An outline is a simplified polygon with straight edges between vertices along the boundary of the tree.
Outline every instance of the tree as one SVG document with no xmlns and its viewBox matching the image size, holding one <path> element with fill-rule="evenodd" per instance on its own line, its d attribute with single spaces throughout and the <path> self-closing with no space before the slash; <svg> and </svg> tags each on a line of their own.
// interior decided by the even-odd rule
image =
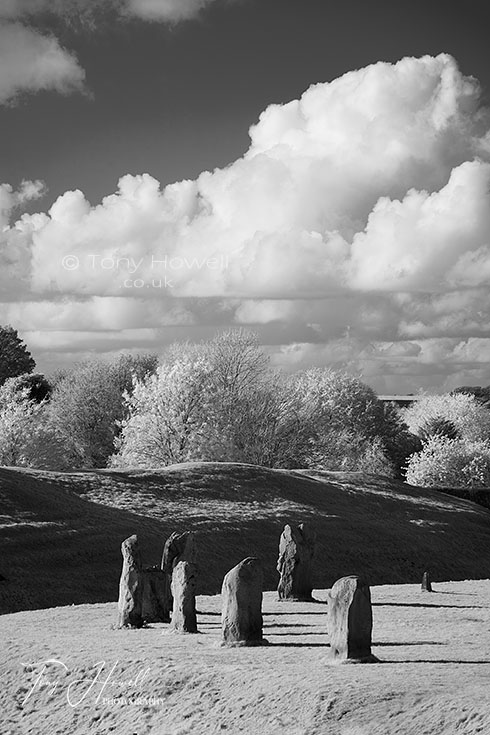
<svg viewBox="0 0 490 735">
<path fill-rule="evenodd" d="M 121 395 L 126 392 L 132 393 L 134 381 L 143 381 L 148 376 L 155 373 L 158 366 L 159 359 L 157 354 L 141 354 L 139 353 L 134 355 L 130 354 L 121 354 L 118 359 L 113 362 L 115 376 Z"/>
<path fill-rule="evenodd" d="M 279 403 L 274 393 L 272 375 L 269 365 L 269 359 L 260 346 L 258 336 L 253 332 L 243 329 L 231 329 L 219 333 L 210 341 L 202 345 L 203 352 L 211 368 L 211 397 L 219 433 L 222 438 L 222 445 L 227 447 L 225 460 L 232 461 L 251 462 L 260 455 L 264 459 L 268 455 L 267 466 L 273 466 L 272 447 L 266 437 L 272 438 L 279 421 Z M 260 442 L 267 442 L 263 445 L 259 451 Z"/>
<path fill-rule="evenodd" d="M 36 403 L 28 398 L 28 389 L 17 390 L 9 379 L 0 388 L 0 465 L 17 466 L 26 464 L 25 457 L 25 447 L 28 440 L 33 419 L 38 407 Z"/>
<path fill-rule="evenodd" d="M 414 449 L 413 442 L 395 409 L 385 406 L 370 387 L 350 375 L 327 368 L 317 368 L 297 373 L 295 377 L 295 389 L 302 401 L 302 426 L 309 426 L 310 444 L 308 467 L 320 469 L 360 469 L 370 456 L 370 462 L 385 468 L 384 474 L 400 474 L 407 457 Z"/>
<path fill-rule="evenodd" d="M 464 439 L 452 439 L 445 436 L 434 435 L 426 442 L 422 451 L 412 455 L 409 460 L 406 475 L 407 482 L 412 485 L 441 488 L 453 488 L 462 487 L 469 488 L 490 487 L 490 445 L 488 441 Z"/>
<path fill-rule="evenodd" d="M 268 467 L 287 468 L 304 468 L 308 466 L 306 459 L 309 451 L 309 439 L 308 426 L 302 419 L 302 405 L 295 392 L 291 377 L 270 371 L 255 385 L 250 385 L 235 402 L 232 429 L 228 446 L 229 452 L 229 460 L 251 463 Z"/>
<path fill-rule="evenodd" d="M 490 438 L 490 412 L 472 395 L 464 393 L 456 393 L 431 396 L 425 396 L 415 402 L 403 412 L 403 418 L 411 433 L 421 438 L 425 438 L 428 426 L 433 433 L 434 423 L 444 421 L 446 425 L 446 436 L 450 425 L 454 436 L 472 441 L 486 440 Z"/>
<path fill-rule="evenodd" d="M 222 454 L 216 417 L 213 413 L 211 382 L 212 368 L 200 348 L 185 345 L 178 348 L 173 346 L 160 368 L 142 381 L 136 381 L 132 395 L 126 395 L 127 418 L 122 421 L 122 430 L 115 442 L 117 452 L 112 459 L 112 466 L 132 467 L 152 467 L 188 461 L 209 459 Z"/>
<path fill-rule="evenodd" d="M 127 398 L 128 419 L 124 421 L 120 439 L 116 441 L 118 453 L 111 462 L 118 466 L 152 466 L 192 460 L 235 461 L 274 467 L 304 466 L 299 458 L 305 451 L 308 439 L 302 434 L 297 398 L 288 388 L 287 379 L 273 373 L 255 335 L 241 330 L 233 330 L 219 335 L 211 342 L 192 345 L 188 343 L 172 345 L 164 356 L 163 363 L 156 374 L 136 384 L 133 394 Z"/>
<path fill-rule="evenodd" d="M 18 376 L 24 373 L 31 373 L 35 367 L 35 362 L 24 343 L 19 337 L 17 331 L 10 326 L 0 327 L 0 386 L 9 378 Z"/>
<path fill-rule="evenodd" d="M 105 467 L 113 451 L 113 443 L 118 430 L 117 423 L 122 417 L 123 400 L 113 366 L 94 359 L 79 364 L 58 383 L 53 392 L 49 406 L 49 415 L 50 425 L 57 430 L 65 445 L 66 461 L 71 467 L 90 468 Z"/>
<path fill-rule="evenodd" d="M 437 416 L 428 418 L 426 422 L 420 426 L 419 432 L 419 436 L 422 442 L 426 443 L 433 437 L 445 437 L 449 439 L 455 439 L 459 438 L 459 433 L 458 429 L 452 421 L 443 417 Z"/>
<path fill-rule="evenodd" d="M 114 442 L 120 431 L 125 408 L 124 395 L 132 392 L 134 382 L 145 377 L 155 370 L 158 360 L 156 355 L 123 355 L 109 363 L 95 358 L 78 364 L 72 370 L 59 374 L 56 378 L 46 420 L 38 432 L 39 446 L 43 437 L 49 435 L 51 449 L 44 462 L 49 462 L 50 455 L 57 467 L 86 468 L 105 467 L 114 450 Z M 64 460 L 60 458 L 60 446 L 64 446 Z"/>
<path fill-rule="evenodd" d="M 490 386 L 485 387 L 475 386 L 464 386 L 451 391 L 452 395 L 462 393 L 472 395 L 483 405 L 488 409 L 490 406 Z"/>
<path fill-rule="evenodd" d="M 48 380 L 44 375 L 37 373 L 25 373 L 14 378 L 11 378 L 12 384 L 16 390 L 20 390 L 27 389 L 29 398 L 39 403 L 49 399 L 52 392 L 52 386 Z"/>
</svg>

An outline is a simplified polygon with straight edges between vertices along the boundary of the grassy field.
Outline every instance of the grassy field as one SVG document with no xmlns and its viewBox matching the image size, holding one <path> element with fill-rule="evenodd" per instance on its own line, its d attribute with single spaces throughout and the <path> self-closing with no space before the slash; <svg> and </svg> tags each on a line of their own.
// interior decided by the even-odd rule
<svg viewBox="0 0 490 735">
<path fill-rule="evenodd" d="M 284 523 L 308 522 L 317 530 L 316 587 L 327 588 L 339 577 L 354 573 L 363 574 L 371 584 L 418 582 L 427 567 L 436 581 L 488 578 L 490 567 L 490 511 L 463 500 L 386 479 L 352 473 L 314 473 L 272 470 L 244 464 L 186 464 L 152 471 L 101 471 L 64 474 L 0 468 L 0 576 L 0 613 L 62 605 L 116 601 L 121 564 L 120 543 L 133 532 L 139 535 L 145 564 L 159 564 L 165 540 L 173 530 L 194 529 L 200 551 L 200 593 L 213 594 L 219 592 L 224 574 L 244 557 L 255 554 L 263 560 L 266 590 L 274 590 L 277 584 L 276 564 L 278 540 Z"/>
<path fill-rule="evenodd" d="M 199 635 L 168 634 L 168 625 L 158 624 L 132 631 L 110 629 L 116 617 L 116 603 L 89 605 L 23 612 L 2 616 L 0 630 L 1 659 L 0 664 L 0 732 L 5 735 L 213 735 L 217 733 L 260 735 L 486 735 L 490 732 L 490 581 L 437 583 L 433 593 L 422 593 L 417 585 L 372 587 L 373 611 L 373 652 L 383 663 L 371 665 L 328 665 L 327 605 L 320 603 L 278 603 L 274 592 L 264 594 L 264 632 L 271 645 L 259 648 L 224 649 L 220 647 L 220 597 L 199 597 Z M 325 601 L 325 590 L 317 590 L 314 596 Z"/>
</svg>

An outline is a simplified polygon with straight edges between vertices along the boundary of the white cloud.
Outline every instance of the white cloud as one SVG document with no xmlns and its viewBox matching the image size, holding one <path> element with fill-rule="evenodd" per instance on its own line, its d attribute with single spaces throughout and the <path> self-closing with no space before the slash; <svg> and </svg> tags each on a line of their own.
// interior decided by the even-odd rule
<svg viewBox="0 0 490 735">
<path fill-rule="evenodd" d="M 22 17 L 24 15 L 29 15 L 44 11 L 49 8 L 50 0 L 2 0 L 0 7 L 0 18 L 15 19 Z"/>
<path fill-rule="evenodd" d="M 251 129 L 251 148 L 232 165 L 162 189 L 150 175 L 122 177 L 118 191 L 93 208 L 80 191 L 64 193 L 46 214 L 22 217 L 4 236 L 8 249 L 0 252 L 1 277 L 7 288 L 14 274 L 22 273 L 26 292 L 11 293 L 9 301 L 25 298 L 56 302 L 61 297 L 90 302 L 90 328 L 99 321 L 106 329 L 112 323 L 103 309 L 104 300 L 113 305 L 124 293 L 125 303 L 152 304 L 152 318 L 146 309 L 123 310 L 117 328 L 142 328 L 169 313 L 171 323 L 221 324 L 231 321 L 259 326 L 266 339 L 304 346 L 278 352 L 277 359 L 296 364 L 315 359 L 358 366 L 370 376 L 385 375 L 385 389 L 392 387 L 390 375 L 443 384 L 459 353 L 467 355 L 467 371 L 482 371 L 472 357 L 490 338 L 490 306 L 486 287 L 490 273 L 490 128 L 480 108 L 478 81 L 462 75 L 450 55 L 434 57 L 407 58 L 394 65 L 380 63 L 308 89 L 299 101 L 269 107 Z M 86 323 L 75 309 L 64 326 Z M 66 268 L 65 256 L 75 256 L 75 267 Z M 153 284 L 166 278 L 163 289 Z"/>
<path fill-rule="evenodd" d="M 145 20 L 161 21 L 174 23 L 193 18 L 197 16 L 202 9 L 216 1 L 217 0 L 127 0 L 127 6 L 126 13 L 137 16 Z"/>
<path fill-rule="evenodd" d="M 176 23 L 194 18 L 205 8 L 218 0 L 3 0 L 0 9 L 0 18 L 17 19 L 24 17 L 34 16 L 40 13 L 48 13 L 55 14 L 69 20 L 78 18 L 96 20 L 99 14 L 109 11 L 123 17 L 133 16 L 148 21 L 156 21 L 168 23 Z"/>
<path fill-rule="evenodd" d="M 0 104 L 14 101 L 18 95 L 24 92 L 37 92 L 47 90 L 52 90 L 65 94 L 83 89 L 85 74 L 74 55 L 62 48 L 56 38 L 45 35 L 17 23 L 0 24 Z"/>
<path fill-rule="evenodd" d="M 85 73 L 74 53 L 63 48 L 57 38 L 20 23 L 30 23 L 40 14 L 57 16 L 70 25 L 96 26 L 100 18 L 111 14 L 117 21 L 132 18 L 173 24 L 194 18 L 215 0 L 0 0 L 0 104 L 14 103 L 20 94 L 52 90 L 65 94 L 84 89 Z"/>
</svg>

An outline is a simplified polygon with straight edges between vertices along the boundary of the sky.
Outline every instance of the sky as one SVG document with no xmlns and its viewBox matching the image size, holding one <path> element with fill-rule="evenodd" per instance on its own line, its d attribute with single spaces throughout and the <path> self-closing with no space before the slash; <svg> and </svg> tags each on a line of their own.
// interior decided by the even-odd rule
<svg viewBox="0 0 490 735">
<path fill-rule="evenodd" d="M 16 327 L 42 371 L 48 373 L 93 355 L 109 358 L 118 351 L 161 353 L 172 341 L 209 339 L 219 328 L 245 327 L 257 332 L 274 365 L 289 371 L 328 365 L 358 375 L 380 393 L 441 392 L 462 385 L 490 385 L 490 119 L 489 8 L 487 0 L 470 0 L 463 5 L 432 0 L 407 3 L 309 0 L 0 0 L 0 323 Z"/>
</svg>

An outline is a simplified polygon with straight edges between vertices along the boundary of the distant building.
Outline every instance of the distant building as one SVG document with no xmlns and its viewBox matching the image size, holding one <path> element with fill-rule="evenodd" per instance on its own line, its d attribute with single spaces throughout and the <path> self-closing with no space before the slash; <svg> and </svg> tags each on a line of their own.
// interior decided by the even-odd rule
<svg viewBox="0 0 490 735">
<path fill-rule="evenodd" d="M 419 395 L 378 395 L 379 400 L 387 403 L 391 403 L 399 407 L 405 408 L 411 405 L 414 401 L 418 401 L 425 396 Z"/>
</svg>

